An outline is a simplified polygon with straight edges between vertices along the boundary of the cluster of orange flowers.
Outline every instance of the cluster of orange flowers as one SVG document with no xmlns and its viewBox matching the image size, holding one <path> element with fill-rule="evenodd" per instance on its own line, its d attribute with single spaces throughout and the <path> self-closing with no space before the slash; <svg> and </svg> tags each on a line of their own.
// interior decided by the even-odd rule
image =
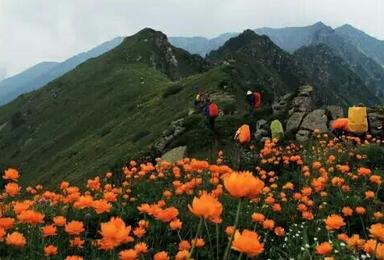
<svg viewBox="0 0 384 260">
<path fill-rule="evenodd" d="M 258 152 L 259 159 L 253 171 L 236 171 L 225 165 L 226 157 L 221 151 L 215 164 L 210 164 L 206 161 L 186 158 L 173 164 L 158 159 L 156 164 L 131 162 L 118 173 L 109 172 L 104 175 L 88 180 L 84 190 L 63 180 L 56 191 L 46 190 L 41 184 L 24 189 L 17 183 L 20 176 L 16 169 L 5 169 L 3 177 L 5 184 L 0 199 L 0 247 L 4 244 L 2 253 L 23 258 L 44 256 L 71 259 L 95 258 L 144 259 L 164 260 L 168 259 L 219 258 L 230 259 L 232 255 L 253 257 L 261 255 L 273 259 L 298 256 L 300 252 L 337 259 L 340 254 L 353 256 L 366 254 L 384 260 L 384 223 L 382 197 L 383 170 L 366 167 L 367 156 L 357 150 L 370 142 L 353 146 L 321 135 L 313 146 L 305 148 L 297 144 L 280 145 L 274 140 L 267 140 Z M 305 240 L 301 237 L 293 236 L 295 225 L 305 225 L 307 232 Z M 300 241 L 289 244 L 292 237 Z M 294 255 L 289 255 L 289 248 L 295 250 Z"/>
</svg>

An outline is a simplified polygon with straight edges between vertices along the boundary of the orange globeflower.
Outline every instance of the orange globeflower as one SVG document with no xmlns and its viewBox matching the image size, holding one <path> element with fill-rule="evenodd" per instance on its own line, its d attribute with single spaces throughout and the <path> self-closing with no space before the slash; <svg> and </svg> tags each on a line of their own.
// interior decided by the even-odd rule
<svg viewBox="0 0 384 260">
<path fill-rule="evenodd" d="M 64 259 L 67 260 L 83 260 L 83 257 L 75 255 L 71 255 L 73 256 L 68 256 Z"/>
<path fill-rule="evenodd" d="M 362 167 L 361 166 L 358 170 L 358 174 L 362 176 L 367 176 L 371 175 L 372 171 L 370 169 Z"/>
<path fill-rule="evenodd" d="M 369 230 L 370 234 L 370 236 L 376 238 L 376 239 L 382 241 L 380 242 L 384 242 L 384 224 L 378 223 L 370 226 Z"/>
<path fill-rule="evenodd" d="M 360 206 L 361 207 L 356 207 L 355 210 L 358 215 L 364 215 L 366 211 L 365 208 Z"/>
<path fill-rule="evenodd" d="M 13 182 L 11 183 L 7 183 L 9 184 L 5 185 L 5 191 L 8 195 L 13 197 L 14 196 L 15 196 L 20 192 L 21 188 L 17 183 L 13 183 Z"/>
<path fill-rule="evenodd" d="M 136 251 L 133 249 L 125 249 L 127 250 L 120 251 L 119 256 L 119 260 L 134 260 L 138 259 L 138 255 Z"/>
<path fill-rule="evenodd" d="M 20 214 L 21 212 L 26 210 L 30 208 L 33 205 L 33 201 L 29 200 L 24 200 L 26 201 L 16 201 L 13 206 L 13 210 L 14 210 L 16 214 Z"/>
<path fill-rule="evenodd" d="M 169 222 L 176 218 L 178 216 L 179 212 L 177 208 L 173 207 L 171 207 L 164 209 L 160 209 L 159 211 L 155 212 L 154 217 L 158 220 L 162 221 L 163 222 Z"/>
<path fill-rule="evenodd" d="M 274 221 L 270 219 L 266 219 L 262 224 L 264 229 L 271 230 L 274 228 L 275 224 L 275 222 Z"/>
<path fill-rule="evenodd" d="M 6 244 L 9 245 L 17 247 L 22 247 L 26 244 L 26 240 L 23 234 L 16 231 L 12 233 L 7 235 L 6 240 Z"/>
<path fill-rule="evenodd" d="M 232 249 L 241 253 L 243 253 L 247 255 L 248 256 L 253 257 L 258 255 L 264 251 L 264 248 L 262 243 L 260 243 L 259 239 L 260 239 L 259 235 L 255 232 L 248 230 L 243 230 L 243 232 L 236 231 L 234 235 L 234 239 L 232 243 Z"/>
<path fill-rule="evenodd" d="M 204 191 L 200 197 L 199 198 L 195 197 L 194 198 L 192 202 L 192 205 L 188 205 L 188 207 L 192 214 L 193 214 L 198 217 L 203 217 L 201 218 L 207 219 L 214 223 L 221 223 L 221 215 L 223 210 L 223 206 L 222 205 L 218 200 L 217 198 L 209 194 L 208 194 Z"/>
<path fill-rule="evenodd" d="M 357 250 L 363 246 L 365 242 L 364 239 L 360 239 L 360 236 L 358 234 L 354 234 L 349 238 L 347 240 L 347 244 L 349 247 L 350 248 L 355 251 Z"/>
<path fill-rule="evenodd" d="M 84 227 L 83 222 L 74 220 L 70 222 L 65 225 L 65 231 L 70 235 L 79 235 L 84 231 Z"/>
<path fill-rule="evenodd" d="M 224 177 L 224 186 L 231 196 L 238 198 L 248 197 L 249 198 L 256 198 L 262 191 L 264 187 L 264 182 L 257 178 L 253 176 L 251 172 L 245 171 L 247 172 L 233 172 L 229 174 Z"/>
<path fill-rule="evenodd" d="M 264 219 L 265 221 L 265 216 L 263 214 L 259 213 L 253 213 L 251 217 L 253 222 L 256 222 L 260 224 L 263 223 Z"/>
<path fill-rule="evenodd" d="M 33 210 L 26 210 L 17 215 L 17 219 L 22 223 L 32 224 L 36 224 L 43 223 L 43 222 L 45 215 L 40 213 Z"/>
<path fill-rule="evenodd" d="M 342 217 L 338 215 L 334 214 L 333 214 L 329 216 L 328 216 L 325 221 L 326 226 L 327 230 L 331 231 L 332 230 L 337 230 L 346 225 Z"/>
<path fill-rule="evenodd" d="M 176 220 L 171 221 L 169 225 L 171 229 L 171 230 L 175 230 L 183 228 L 182 227 L 182 222 L 178 219 L 174 219 Z"/>
<path fill-rule="evenodd" d="M 44 237 L 53 236 L 57 235 L 56 234 L 57 228 L 53 225 L 47 225 L 43 227 L 42 228 L 42 232 Z"/>
<path fill-rule="evenodd" d="M 197 238 L 196 240 L 194 239 L 192 240 L 192 244 L 194 244 L 196 248 L 200 248 L 204 247 L 205 243 L 205 242 L 203 238 Z"/>
<path fill-rule="evenodd" d="M 148 252 L 148 247 L 146 243 L 142 242 L 139 243 L 134 246 L 135 251 L 140 254 L 144 254 Z"/>
<path fill-rule="evenodd" d="M 53 221 L 56 226 L 64 226 L 66 223 L 66 218 L 62 216 L 57 216 L 53 218 Z"/>
<path fill-rule="evenodd" d="M 316 247 L 316 253 L 322 255 L 326 255 L 331 253 L 333 248 L 331 244 L 328 242 L 322 242 L 321 244 Z"/>
<path fill-rule="evenodd" d="M 85 242 L 84 240 L 83 240 L 79 237 L 75 237 L 75 238 L 70 240 L 70 246 L 72 247 L 79 248 L 83 248 L 83 246 Z"/>
<path fill-rule="evenodd" d="M 349 207 L 343 207 L 342 212 L 345 217 L 352 216 L 353 212 L 353 210 Z"/>
<path fill-rule="evenodd" d="M 4 228 L 5 230 L 10 229 L 12 228 L 15 221 L 13 218 L 7 217 L 2 217 L 4 218 L 0 218 L 0 227 Z"/>
<path fill-rule="evenodd" d="M 167 252 L 163 251 L 156 253 L 153 258 L 153 260 L 169 260 L 169 256 Z"/>
<path fill-rule="evenodd" d="M 126 225 L 122 219 L 118 217 L 113 217 L 107 222 L 101 223 L 101 227 L 99 232 L 102 237 L 98 242 L 100 248 L 104 250 L 110 250 L 122 244 L 133 241 L 133 238 L 129 234 L 131 231 L 131 227 Z"/>
<path fill-rule="evenodd" d="M 183 251 L 178 251 L 176 255 L 175 256 L 175 260 L 185 260 L 189 259 L 190 255 L 189 256 L 189 251 L 187 250 L 181 250 Z"/>
<path fill-rule="evenodd" d="M 11 168 L 9 168 L 4 171 L 3 179 L 7 180 L 11 180 L 16 182 L 20 176 L 18 170 Z"/>
<path fill-rule="evenodd" d="M 283 236 L 285 235 L 285 231 L 284 228 L 280 227 L 276 227 L 274 230 L 275 235 L 278 236 Z"/>
<path fill-rule="evenodd" d="M 47 245 L 49 246 L 44 247 L 44 255 L 47 256 L 51 256 L 56 255 L 58 251 L 57 247 L 56 247 L 52 245 Z"/>
<path fill-rule="evenodd" d="M 188 240 L 183 240 L 179 243 L 178 248 L 178 250 L 181 251 L 185 250 L 189 251 L 191 249 L 191 245 Z"/>
<path fill-rule="evenodd" d="M 93 205 L 93 197 L 89 195 L 84 195 L 86 196 L 80 196 L 77 200 L 73 205 L 74 208 L 78 209 L 82 209 L 90 207 L 94 206 Z"/>
<path fill-rule="evenodd" d="M 93 203 L 92 207 L 94 208 L 97 214 L 101 214 L 107 212 L 109 212 L 112 206 L 109 202 L 103 199 L 99 199 L 101 200 L 94 200 Z"/>
</svg>

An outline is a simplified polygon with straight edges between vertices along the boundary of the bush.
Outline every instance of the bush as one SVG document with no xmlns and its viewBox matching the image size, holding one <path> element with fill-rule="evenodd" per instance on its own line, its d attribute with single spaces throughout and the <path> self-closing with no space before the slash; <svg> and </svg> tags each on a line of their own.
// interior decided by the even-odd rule
<svg viewBox="0 0 384 260">
<path fill-rule="evenodd" d="M 181 85 L 173 85 L 171 86 L 165 90 L 165 91 L 162 95 L 163 98 L 167 98 L 168 97 L 176 94 L 180 92 L 183 88 Z"/>
</svg>

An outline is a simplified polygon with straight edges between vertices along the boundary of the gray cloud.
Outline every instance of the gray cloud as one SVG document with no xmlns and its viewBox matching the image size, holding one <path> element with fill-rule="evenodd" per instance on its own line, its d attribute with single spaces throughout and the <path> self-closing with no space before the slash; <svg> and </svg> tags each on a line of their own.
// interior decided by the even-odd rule
<svg viewBox="0 0 384 260">
<path fill-rule="evenodd" d="M 0 0 L 0 67 L 7 71 L 9 76 L 41 61 L 60 61 L 73 55 L 119 35 L 130 35 L 145 27 L 152 27 L 162 31 L 169 35 L 189 36 L 200 35 L 208 37 L 212 37 L 224 32 L 242 31 L 247 28 L 256 28 L 266 26 L 276 27 L 295 26 L 302 26 L 312 24 L 320 20 L 333 27 L 348 23 L 380 39 L 384 39 L 384 1 L 380 0 L 231 0 L 144 0 L 137 1 L 127 0 Z"/>
</svg>

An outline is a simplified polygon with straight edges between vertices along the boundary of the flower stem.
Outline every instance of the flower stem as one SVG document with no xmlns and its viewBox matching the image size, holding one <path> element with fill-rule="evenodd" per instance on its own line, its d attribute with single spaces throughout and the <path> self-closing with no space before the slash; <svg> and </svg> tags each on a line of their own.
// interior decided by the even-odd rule
<svg viewBox="0 0 384 260">
<path fill-rule="evenodd" d="M 236 215 L 234 226 L 234 230 L 227 245 L 223 259 L 225 260 L 228 259 L 229 255 L 229 253 L 231 246 L 234 235 L 236 231 L 239 219 L 240 214 L 241 206 L 242 199 L 240 199 L 238 203 Z"/>
<path fill-rule="evenodd" d="M 216 225 L 216 256 L 217 260 L 219 260 L 219 227 L 217 223 Z"/>
<path fill-rule="evenodd" d="M 203 220 L 203 218 L 200 218 L 200 219 L 197 229 L 194 242 L 192 245 L 192 247 L 190 253 L 188 257 L 189 260 L 190 258 L 193 254 L 195 247 L 196 241 L 198 237 L 202 226 Z"/>
</svg>

